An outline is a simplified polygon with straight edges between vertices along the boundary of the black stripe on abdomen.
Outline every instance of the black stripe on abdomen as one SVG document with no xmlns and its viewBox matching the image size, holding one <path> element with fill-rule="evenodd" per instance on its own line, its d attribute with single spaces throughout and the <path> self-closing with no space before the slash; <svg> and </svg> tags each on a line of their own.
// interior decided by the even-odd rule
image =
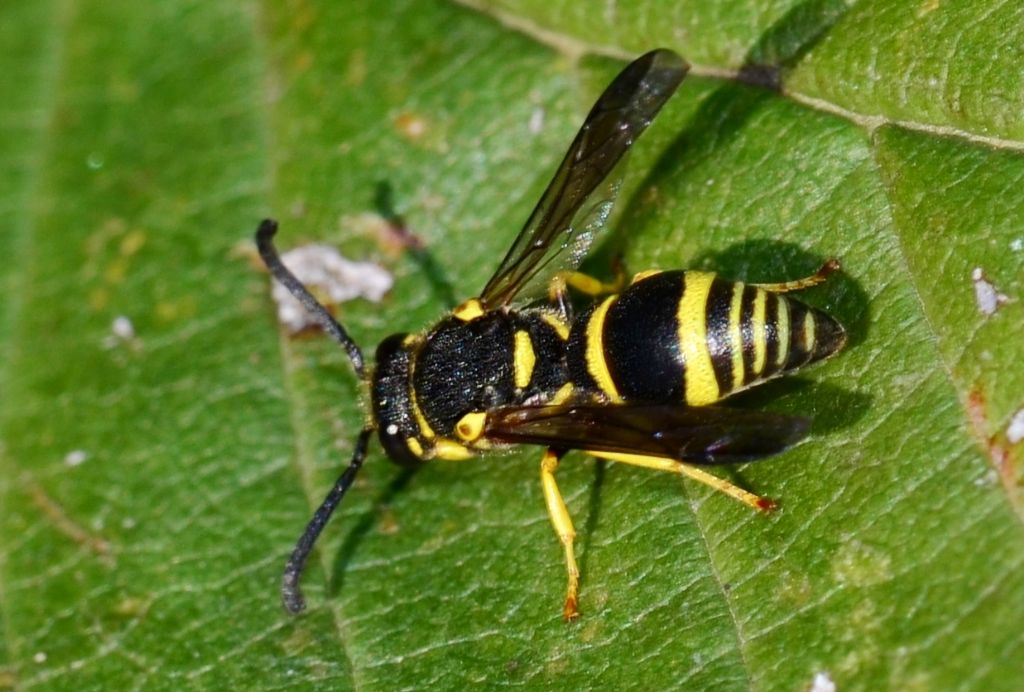
<svg viewBox="0 0 1024 692">
<path fill-rule="evenodd" d="M 716 277 L 711 284 L 705 309 L 706 325 L 706 335 L 691 335 L 691 338 L 700 338 L 706 340 L 716 381 L 721 397 L 733 390 L 734 373 L 733 360 L 734 352 L 742 346 L 734 339 L 731 315 L 732 303 L 737 284 Z"/>
<path fill-rule="evenodd" d="M 623 399 L 627 401 L 668 402 L 682 402 L 685 390 L 684 376 L 678 341 L 678 307 L 683 291 L 683 272 L 663 272 L 643 279 L 627 288 L 610 307 L 605 318 L 603 334 L 604 353 L 609 373 Z"/>
</svg>

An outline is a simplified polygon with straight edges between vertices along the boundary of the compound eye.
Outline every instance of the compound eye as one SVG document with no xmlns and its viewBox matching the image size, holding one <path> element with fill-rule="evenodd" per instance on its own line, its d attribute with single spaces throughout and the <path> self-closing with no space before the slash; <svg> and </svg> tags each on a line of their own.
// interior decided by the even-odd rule
<svg viewBox="0 0 1024 692">
<path fill-rule="evenodd" d="M 404 438 L 397 424 L 391 423 L 380 428 L 378 434 L 379 439 L 388 457 L 396 463 L 404 467 L 413 467 L 422 463 L 422 447 L 416 438 Z"/>
</svg>

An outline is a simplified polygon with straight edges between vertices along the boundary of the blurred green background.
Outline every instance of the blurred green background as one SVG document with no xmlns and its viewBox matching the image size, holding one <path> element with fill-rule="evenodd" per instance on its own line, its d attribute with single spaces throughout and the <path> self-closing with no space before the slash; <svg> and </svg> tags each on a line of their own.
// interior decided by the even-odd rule
<svg viewBox="0 0 1024 692">
<path fill-rule="evenodd" d="M 0 688 L 29 689 L 380 689 L 490 687 L 803 690 L 832 680 L 841 689 L 1018 689 L 1024 660 L 1024 538 L 1020 467 L 1024 446 L 1008 426 L 1024 405 L 1021 339 L 1024 309 L 1024 6 L 991 0 L 609 2 L 269 1 L 16 0 L 0 4 L 0 605 Z M 363 475 L 324 536 L 305 581 L 310 611 L 290 618 L 278 604 L 279 573 L 295 538 L 347 458 L 362 420 L 359 386 L 342 352 L 325 339 L 290 340 L 277 328 L 266 277 L 251 262 L 250 234 L 263 215 L 280 218 L 282 248 L 317 239 L 387 267 L 398 283 L 383 305 L 347 303 L 341 318 L 367 351 L 389 332 L 422 329 L 456 300 L 478 292 L 531 209 L 594 98 L 625 60 L 657 45 L 677 49 L 695 71 L 634 151 L 618 219 L 603 251 L 621 250 L 630 269 L 698 267 L 757 282 L 804 276 L 829 256 L 841 258 L 845 272 L 806 296 L 844 321 L 853 337 L 847 351 L 825 365 L 743 396 L 735 403 L 815 416 L 811 439 L 792 452 L 730 472 L 733 480 L 783 502 L 768 518 L 685 481 L 571 455 L 558 476 L 579 532 L 582 621 L 570 627 L 559 620 L 565 573 L 538 484 L 539 449 L 403 474 L 374 447 Z M 380 189 L 430 252 L 434 269 L 380 241 Z M 976 269 L 1005 301 L 981 310 L 972 276 Z M 135 337 L 113 335 L 118 316 L 132 321 Z"/>
</svg>

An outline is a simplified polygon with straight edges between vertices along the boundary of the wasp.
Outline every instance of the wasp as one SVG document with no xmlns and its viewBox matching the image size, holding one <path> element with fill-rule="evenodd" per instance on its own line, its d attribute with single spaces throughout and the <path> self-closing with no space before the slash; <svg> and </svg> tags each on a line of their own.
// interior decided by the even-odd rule
<svg viewBox="0 0 1024 692">
<path fill-rule="evenodd" d="M 578 570 L 574 548 L 575 529 L 554 477 L 561 459 L 571 449 L 591 456 L 694 478 L 756 509 L 768 511 L 776 505 L 704 470 L 704 466 L 752 460 L 780 453 L 806 436 L 810 422 L 805 418 L 716 406 L 730 395 L 828 357 L 841 349 L 847 337 L 838 320 L 787 295 L 820 283 L 840 266 L 831 259 L 810 277 L 773 284 L 744 284 L 699 271 L 648 271 L 607 283 L 575 271 L 597 232 L 605 225 L 621 181 L 623 158 L 683 80 L 690 66 L 673 51 L 650 51 L 627 66 L 598 98 L 524 227 L 479 295 L 466 301 L 423 333 L 390 335 L 378 347 L 371 372 L 357 343 L 281 262 L 272 244 L 278 223 L 264 219 L 256 234 L 258 249 L 271 274 L 294 294 L 322 327 L 345 349 L 357 375 L 368 387 L 373 415 L 357 438 L 352 459 L 313 516 L 286 563 L 281 593 L 286 610 L 298 614 L 305 606 L 298 581 L 317 538 L 360 471 L 374 430 L 389 458 L 406 466 L 433 460 L 459 460 L 520 443 L 542 446 L 540 475 L 549 517 L 563 548 L 568 581 L 562 616 L 568 621 L 578 617 Z M 570 288 L 593 298 L 586 309 L 576 310 L 569 295 Z"/>
</svg>

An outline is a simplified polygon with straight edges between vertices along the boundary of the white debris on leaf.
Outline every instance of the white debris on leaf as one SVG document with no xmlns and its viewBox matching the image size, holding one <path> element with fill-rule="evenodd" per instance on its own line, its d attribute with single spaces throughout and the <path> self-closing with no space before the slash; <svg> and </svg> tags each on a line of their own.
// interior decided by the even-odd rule
<svg viewBox="0 0 1024 692">
<path fill-rule="evenodd" d="M 528 129 L 530 133 L 535 135 L 540 133 L 543 129 L 545 114 L 544 109 L 538 106 L 531 113 L 528 123 Z"/>
<path fill-rule="evenodd" d="M 136 337 L 136 333 L 133 322 L 127 316 L 119 315 L 111 323 L 110 333 L 103 339 L 103 346 L 108 349 L 112 349 L 124 344 L 131 343 Z"/>
<path fill-rule="evenodd" d="M 836 684 L 832 681 L 827 672 L 816 673 L 811 686 L 808 692 L 836 692 L 837 688 Z"/>
<path fill-rule="evenodd" d="M 976 302 L 979 310 L 986 316 L 990 316 L 994 314 L 1000 305 L 1008 302 L 1009 298 L 1005 294 L 998 292 L 994 285 L 986 279 L 982 270 L 979 266 L 972 271 L 972 279 L 974 286 Z"/>
<path fill-rule="evenodd" d="M 997 472 L 990 467 L 983 475 L 975 479 L 972 483 L 977 487 L 994 487 L 999 481 L 999 477 Z"/>
<path fill-rule="evenodd" d="M 295 248 L 283 254 L 281 259 L 297 278 L 323 303 L 335 306 L 356 298 L 364 298 L 378 303 L 393 285 L 393 275 L 372 262 L 357 262 L 346 259 L 333 247 L 321 244 L 310 244 Z M 275 280 L 272 289 L 272 295 L 278 307 L 278 319 L 293 335 L 314 326 L 315 322 L 297 299 L 282 285 Z"/>
<path fill-rule="evenodd" d="M 134 325 L 128 317 L 122 315 L 115 318 L 112 324 L 111 330 L 114 335 L 124 340 L 127 340 L 135 337 L 135 332 Z"/>
<path fill-rule="evenodd" d="M 64 458 L 64 463 L 68 466 L 74 467 L 82 464 L 89 459 L 89 455 L 85 450 L 77 449 L 66 454 Z"/>
<path fill-rule="evenodd" d="M 1024 407 L 1015 413 L 1007 427 L 1006 434 L 1007 439 L 1010 444 L 1016 444 L 1024 439 Z"/>
</svg>

